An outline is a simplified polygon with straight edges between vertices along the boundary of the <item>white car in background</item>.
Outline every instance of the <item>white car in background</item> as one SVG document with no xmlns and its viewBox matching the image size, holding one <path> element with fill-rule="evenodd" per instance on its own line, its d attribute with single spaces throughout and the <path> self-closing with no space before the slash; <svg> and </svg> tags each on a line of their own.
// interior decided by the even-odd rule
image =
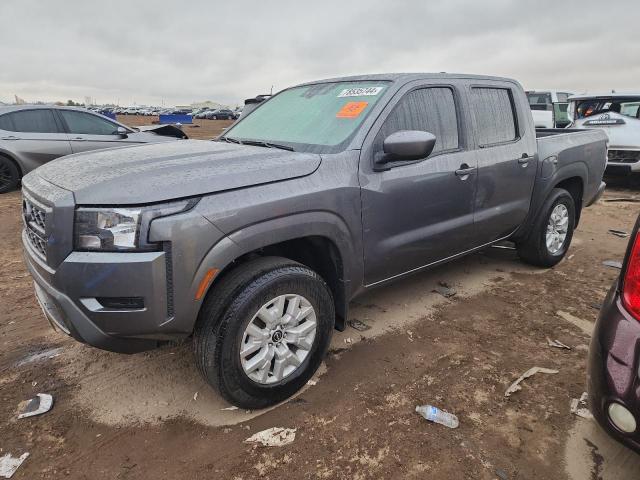
<svg viewBox="0 0 640 480">
<path fill-rule="evenodd" d="M 570 97 L 568 113 L 572 121 L 571 128 L 592 129 L 597 128 L 605 130 L 609 137 L 607 172 L 627 174 L 634 172 L 640 172 L 640 93 L 607 93 L 603 94 L 581 94 Z"/>
<path fill-rule="evenodd" d="M 568 108 L 568 98 L 573 94 L 565 91 L 549 90 L 531 90 L 525 92 L 527 96 L 534 120 L 535 128 L 566 128 L 571 122 L 567 112 Z"/>
</svg>

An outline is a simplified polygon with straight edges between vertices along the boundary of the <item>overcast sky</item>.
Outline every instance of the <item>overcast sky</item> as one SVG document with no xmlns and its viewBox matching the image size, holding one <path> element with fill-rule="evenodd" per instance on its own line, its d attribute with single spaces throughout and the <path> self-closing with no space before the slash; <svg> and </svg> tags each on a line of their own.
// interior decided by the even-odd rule
<svg viewBox="0 0 640 480">
<path fill-rule="evenodd" d="M 577 92 L 599 90 L 640 90 L 640 0 L 575 0 L 526 2 L 522 0 L 417 0 L 317 1 L 239 0 L 220 2 L 200 0 L 109 1 L 75 0 L 0 0 L 0 101 L 12 102 L 14 93 L 28 101 L 80 100 L 89 95 L 101 103 L 172 105 L 212 99 L 235 106 L 245 98 L 308 80 L 344 75 L 381 72 L 441 71 L 498 75 L 516 78 L 527 88 L 559 88 Z"/>
</svg>

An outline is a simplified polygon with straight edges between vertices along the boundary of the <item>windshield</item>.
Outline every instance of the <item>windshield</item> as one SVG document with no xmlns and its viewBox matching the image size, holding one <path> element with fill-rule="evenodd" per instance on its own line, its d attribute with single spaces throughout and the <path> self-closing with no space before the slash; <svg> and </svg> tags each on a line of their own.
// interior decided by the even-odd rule
<svg viewBox="0 0 640 480">
<path fill-rule="evenodd" d="M 634 97 L 616 97 L 579 100 L 574 101 L 575 118 L 580 119 L 607 112 L 613 112 L 635 118 L 640 118 L 640 96 Z"/>
<path fill-rule="evenodd" d="M 321 153 L 332 153 L 342 151 L 357 129 L 386 91 L 389 82 L 379 82 L 365 81 L 363 82 L 343 82 L 327 83 L 291 88 L 280 93 L 257 108 L 226 132 L 223 138 L 239 141 L 257 141 L 285 145 L 299 151 Z"/>
</svg>

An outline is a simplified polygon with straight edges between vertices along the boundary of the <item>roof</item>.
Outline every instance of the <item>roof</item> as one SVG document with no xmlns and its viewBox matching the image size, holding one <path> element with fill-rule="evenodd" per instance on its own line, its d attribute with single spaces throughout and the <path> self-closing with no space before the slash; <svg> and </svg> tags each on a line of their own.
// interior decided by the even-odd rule
<svg viewBox="0 0 640 480">
<path fill-rule="evenodd" d="M 614 92 L 616 93 L 608 92 L 604 92 L 600 93 L 585 93 L 573 95 L 569 97 L 569 100 L 581 100 L 585 99 L 606 98 L 617 98 L 640 97 L 640 92 Z"/>
<path fill-rule="evenodd" d="M 0 114 L 15 111 L 35 109 L 40 109 L 47 108 L 45 109 L 68 110 L 72 110 L 86 112 L 90 111 L 81 107 L 60 106 L 54 105 L 35 105 L 0 105 Z"/>
<path fill-rule="evenodd" d="M 306 82 L 297 86 L 343 81 L 390 81 L 404 83 L 415 80 L 432 79 L 473 79 L 482 80 L 505 81 L 515 82 L 513 79 L 483 75 L 462 74 L 441 72 L 439 73 L 391 73 L 373 74 L 353 76 L 338 77 Z"/>
</svg>

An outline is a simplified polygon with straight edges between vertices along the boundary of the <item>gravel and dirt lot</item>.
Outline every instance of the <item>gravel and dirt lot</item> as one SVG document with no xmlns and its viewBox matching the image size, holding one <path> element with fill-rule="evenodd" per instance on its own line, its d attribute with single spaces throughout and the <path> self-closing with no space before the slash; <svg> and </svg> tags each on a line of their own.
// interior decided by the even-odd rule
<svg viewBox="0 0 640 480">
<path fill-rule="evenodd" d="M 552 270 L 538 270 L 522 264 L 512 250 L 494 248 L 371 292 L 352 304 L 351 316 L 372 328 L 363 332 L 351 328 L 335 334 L 329 356 L 314 382 L 295 398 L 269 410 L 255 413 L 232 409 L 207 387 L 194 368 L 188 343 L 130 357 L 89 348 L 52 331 L 38 307 L 21 256 L 20 192 L 0 195 L 0 343 L 0 455 L 31 453 L 13 479 L 138 479 L 161 478 L 217 479 L 285 478 L 300 479 L 330 478 L 539 479 L 638 479 L 640 456 L 608 440 L 591 421 L 571 415 L 568 404 L 585 390 L 585 368 L 590 328 L 617 270 L 602 265 L 603 259 L 621 260 L 628 240 L 609 234 L 608 229 L 630 230 L 640 209 L 638 190 L 623 182 L 609 189 L 599 203 L 585 211 L 567 258 Z M 282 447 L 258 447 L 243 442 L 252 434 L 271 427 L 296 428 L 295 442 Z M 415 405 L 430 403 L 459 415 L 460 428 L 453 430 L 427 422 L 414 412 Z M 18 404 L 41 391 L 55 397 L 54 409 L 42 416 L 16 420 Z M 518 376 L 534 365 L 559 370 L 557 375 L 538 374 L 524 381 L 520 391 L 505 399 L 504 391 Z M 457 289 L 457 295 L 447 299 L 433 291 L 441 281 Z M 571 351 L 548 347 L 547 337 L 571 346 Z M 214 125 L 192 128 L 212 138 Z"/>
<path fill-rule="evenodd" d="M 219 120 L 193 119 L 193 124 L 186 124 L 182 126 L 183 130 L 189 138 L 198 139 L 212 139 L 219 135 L 222 131 L 234 122 L 230 120 Z M 117 115 L 117 121 L 126 125 L 133 127 L 153 124 L 158 122 L 158 117 L 156 116 Z"/>
</svg>

